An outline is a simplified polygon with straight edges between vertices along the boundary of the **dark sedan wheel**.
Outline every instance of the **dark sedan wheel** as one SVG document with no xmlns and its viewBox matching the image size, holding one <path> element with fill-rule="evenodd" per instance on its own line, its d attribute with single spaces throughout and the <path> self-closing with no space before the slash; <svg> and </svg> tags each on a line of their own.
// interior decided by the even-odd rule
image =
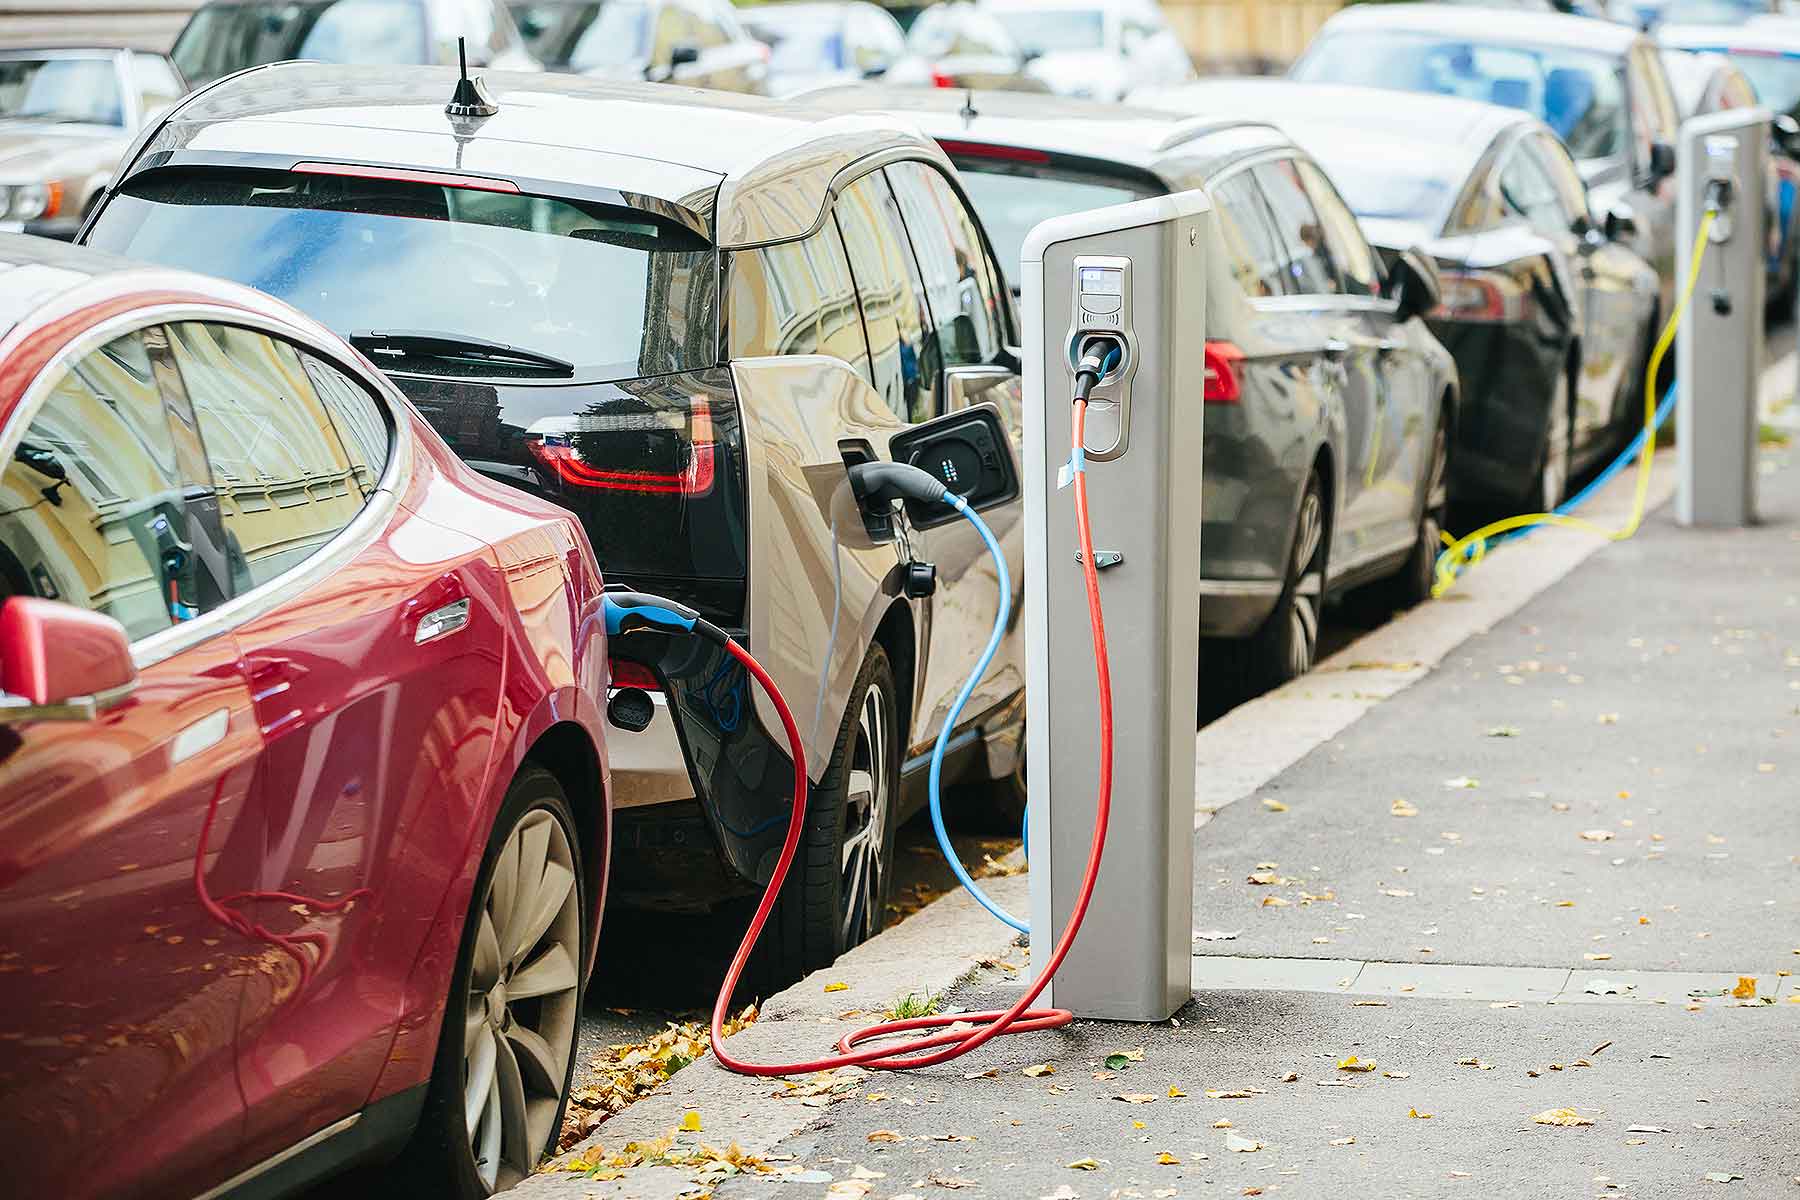
<svg viewBox="0 0 1800 1200">
<path fill-rule="evenodd" d="M 1316 471 L 1310 475 L 1297 512 L 1287 571 L 1277 604 L 1260 628 L 1247 639 L 1209 642 L 1205 673 L 1220 675 L 1235 693 L 1248 697 L 1308 673 L 1314 664 L 1324 603 L 1328 524 L 1323 486 Z"/>
<path fill-rule="evenodd" d="M 1570 387 L 1568 372 L 1560 374 L 1547 415 L 1544 438 L 1539 455 L 1539 466 L 1533 495 L 1527 497 L 1528 503 L 1535 505 L 1538 512 L 1551 512 L 1565 497 L 1569 480 L 1571 428 L 1569 410 Z"/>
<path fill-rule="evenodd" d="M 477 1198 L 512 1186 L 536 1170 L 540 1157 L 554 1150 L 572 1075 L 582 994 L 587 898 L 575 821 L 559 782 L 542 768 L 526 767 L 515 780 L 502 807 L 479 874 L 452 982 L 426 1105 L 405 1168 L 396 1174 L 423 1195 Z"/>
<path fill-rule="evenodd" d="M 820 781 L 811 789 L 803 839 L 779 900 L 770 917 L 751 969 L 754 985 L 764 995 L 834 961 L 838 956 L 883 929 L 891 880 L 900 761 L 899 691 L 885 650 L 874 645 L 858 675 L 832 757 Z"/>
</svg>

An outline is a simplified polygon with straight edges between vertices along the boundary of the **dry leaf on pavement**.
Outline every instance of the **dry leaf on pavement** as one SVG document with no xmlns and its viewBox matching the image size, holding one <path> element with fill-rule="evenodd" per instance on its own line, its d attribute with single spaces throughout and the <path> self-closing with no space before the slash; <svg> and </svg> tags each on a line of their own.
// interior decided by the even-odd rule
<svg viewBox="0 0 1800 1200">
<path fill-rule="evenodd" d="M 876 1130 L 866 1135 L 866 1140 L 871 1143 L 899 1143 L 904 1141 L 904 1136 L 897 1131 L 889 1130 Z"/>
<path fill-rule="evenodd" d="M 1741 999 L 1754 998 L 1757 993 L 1757 978 L 1753 976 L 1740 976 L 1736 985 L 1730 993 L 1734 998 Z"/>
<path fill-rule="evenodd" d="M 1329 1145 L 1334 1146 L 1346 1146 L 1355 1144 L 1355 1136 L 1347 1136 L 1330 1140 Z"/>
<path fill-rule="evenodd" d="M 1278 813 L 1288 811 L 1288 806 L 1278 800 L 1271 798 L 1265 798 L 1262 802 L 1264 808 L 1269 811 Z"/>
<path fill-rule="evenodd" d="M 1390 806 L 1390 814 L 1396 817 L 1405 818 L 1416 817 L 1419 813 L 1419 809 L 1404 798 L 1396 798 Z"/>
<path fill-rule="evenodd" d="M 1024 1067 L 1022 1073 L 1028 1077 L 1040 1077 L 1054 1073 L 1055 1067 L 1049 1063 L 1042 1063 Z"/>
<path fill-rule="evenodd" d="M 1158 1165 L 1180 1165 L 1182 1160 L 1177 1156 L 1164 1150 L 1158 1154 L 1155 1160 Z"/>
<path fill-rule="evenodd" d="M 1091 1157 L 1085 1157 L 1066 1164 L 1066 1168 L 1087 1171 L 1097 1170 L 1101 1165 L 1097 1160 Z"/>
<path fill-rule="evenodd" d="M 1145 1093 L 1117 1094 L 1114 1099 L 1130 1104 L 1137 1105 L 1152 1103 L 1157 1099 L 1156 1095 Z"/>
<path fill-rule="evenodd" d="M 1410 1117 L 1414 1117 L 1422 1121 L 1431 1121 L 1432 1113 L 1423 1113 L 1415 1108 L 1410 1108 L 1406 1110 L 1406 1115 Z"/>
<path fill-rule="evenodd" d="M 1355 1072 L 1373 1072 L 1376 1068 L 1376 1062 L 1360 1060 L 1356 1055 L 1351 1055 L 1337 1062 L 1336 1066 L 1340 1070 Z"/>
<path fill-rule="evenodd" d="M 1573 1107 L 1562 1107 L 1538 1113 L 1531 1119 L 1536 1124 L 1568 1127 L 1591 1126 L 1596 1123 L 1590 1118 L 1583 1117 Z"/>
</svg>

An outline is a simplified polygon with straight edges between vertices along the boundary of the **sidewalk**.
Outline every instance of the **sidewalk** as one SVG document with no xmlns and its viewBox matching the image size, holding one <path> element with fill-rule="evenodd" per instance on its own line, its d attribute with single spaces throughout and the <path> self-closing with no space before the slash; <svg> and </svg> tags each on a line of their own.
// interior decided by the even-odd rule
<svg viewBox="0 0 1800 1200">
<path fill-rule="evenodd" d="M 1269 770 L 1239 777 L 1255 790 L 1200 791 L 1196 858 L 1194 1002 L 1172 1023 L 1150 1027 L 1084 1022 L 1055 1033 L 1005 1038 L 965 1060 L 917 1073 L 812 1081 L 784 1099 L 780 1082 L 735 1080 L 703 1059 L 598 1140 L 698 1112 L 704 1131 L 682 1141 L 745 1144 L 778 1171 L 711 1178 L 715 1197 L 990 1197 L 1415 1196 L 1522 1197 L 1731 1195 L 1800 1197 L 1800 993 L 1790 972 L 1800 968 L 1800 476 L 1784 451 L 1765 460 L 1761 528 L 1740 532 L 1682 531 L 1660 510 L 1635 541 L 1602 549 L 1484 635 L 1436 633 L 1457 609 L 1446 601 L 1348 649 L 1298 691 L 1247 706 L 1225 722 L 1312 723 L 1331 739 L 1299 757 L 1262 746 Z M 947 942 L 973 957 L 1005 942 L 959 897 L 938 904 L 834 968 L 852 989 L 826 994 L 821 974 L 796 987 L 741 1039 L 747 1055 L 821 1051 L 870 1014 L 840 1020 L 841 1009 L 936 982 Z M 693 1174 L 662 1169 L 610 1184 L 564 1171 L 532 1180 L 526 1195 L 675 1196 L 696 1188 Z M 947 993 L 948 1006 L 1000 1006 L 1018 994 L 1021 975 L 994 964 Z M 1588 1126 L 1536 1124 L 1534 1115 L 1568 1107 Z M 1471 608 L 1497 592 L 1470 580 Z M 1510 549 L 1479 570 L 1508 572 Z M 1338 1069 L 1353 1054 L 1373 1071 Z M 1203 765 L 1220 744 L 1202 737 Z"/>
</svg>

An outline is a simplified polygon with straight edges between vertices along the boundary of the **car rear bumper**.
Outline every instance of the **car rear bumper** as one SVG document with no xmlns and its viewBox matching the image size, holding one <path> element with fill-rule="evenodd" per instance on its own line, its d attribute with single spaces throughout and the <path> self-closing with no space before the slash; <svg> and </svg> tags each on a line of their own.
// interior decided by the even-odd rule
<svg viewBox="0 0 1800 1200">
<path fill-rule="evenodd" d="M 1227 580 L 1201 579 L 1200 590 L 1201 634 L 1208 637 L 1237 638 L 1248 637 L 1259 629 L 1277 605 L 1283 584 L 1278 580 Z"/>
</svg>

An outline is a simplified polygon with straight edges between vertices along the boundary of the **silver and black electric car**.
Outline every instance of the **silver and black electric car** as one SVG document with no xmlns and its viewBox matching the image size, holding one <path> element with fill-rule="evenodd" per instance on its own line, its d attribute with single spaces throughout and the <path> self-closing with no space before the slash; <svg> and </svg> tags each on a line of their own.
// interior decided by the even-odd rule
<svg viewBox="0 0 1800 1200">
<path fill-rule="evenodd" d="M 955 163 L 1010 272 L 1016 272 L 1025 234 L 1046 218 L 1198 187 L 1210 192 L 1216 212 L 1203 336 L 1206 368 L 1200 615 L 1213 670 L 1252 688 L 1276 684 L 1311 669 L 1325 600 L 1356 585 L 1389 578 L 1403 601 L 1427 595 L 1443 514 L 1446 463 L 1459 409 L 1455 364 L 1419 318 L 1438 302 L 1431 263 L 1408 255 L 1385 270 L 1335 189 L 1309 155 L 1269 124 L 1228 115 L 1207 119 L 1079 100 L 847 87 L 809 96 L 820 107 L 880 113 L 912 122 L 936 139 Z"/>
<path fill-rule="evenodd" d="M 841 117 L 726 93 L 548 75 L 490 76 L 492 115 L 450 115 L 453 72 L 282 64 L 238 74 L 197 93 L 149 133 L 106 194 L 85 237 L 93 245 L 250 284 L 281 297 L 341 333 L 387 373 L 467 463 L 489 477 L 555 500 L 582 518 L 609 582 L 677 598 L 742 638 L 774 675 L 801 722 L 814 788 L 805 845 L 766 943 L 770 980 L 819 966 L 882 927 L 895 827 L 915 799 L 926 755 L 991 629 L 998 575 L 976 533 L 962 521 L 878 541 L 847 481 L 849 464 L 889 456 L 891 439 L 991 402 L 1003 413 L 989 455 L 1010 454 L 1018 395 L 1017 333 L 1003 274 L 939 147 L 890 119 Z M 646 730 L 610 739 L 616 804 L 614 899 L 689 912 L 753 892 L 769 876 L 792 800 L 785 740 L 772 708 L 729 658 L 673 641 L 653 672 L 617 670 L 613 683 L 655 690 L 660 705 Z M 1012 779 L 1024 720 L 1019 650 L 1010 643 L 985 675 L 953 740 L 951 775 Z M 1019 504 L 988 513 L 1021 578 Z M 555 572 L 552 558 L 516 569 Z"/>
</svg>

